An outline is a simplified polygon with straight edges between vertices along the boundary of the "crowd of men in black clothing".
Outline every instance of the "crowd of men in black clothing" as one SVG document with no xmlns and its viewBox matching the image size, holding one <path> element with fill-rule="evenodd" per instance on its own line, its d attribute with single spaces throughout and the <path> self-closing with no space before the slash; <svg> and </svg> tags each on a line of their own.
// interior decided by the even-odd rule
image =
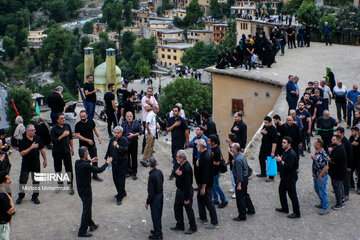
<svg viewBox="0 0 360 240">
<path fill-rule="evenodd" d="M 233 52 L 227 50 L 218 57 L 216 68 L 223 69 L 228 67 L 233 68 L 244 67 L 243 71 L 252 70 L 250 69 L 265 66 L 270 68 L 273 63 L 276 63 L 275 57 L 280 49 L 281 51 L 281 55 L 284 56 L 286 43 L 288 43 L 288 49 L 299 47 L 310 47 L 310 34 L 311 36 L 310 26 L 305 23 L 302 25 L 297 27 L 292 25 L 286 26 L 275 27 L 271 29 L 269 39 L 263 31 L 261 34 L 257 31 L 255 37 L 249 34 L 247 39 L 244 33 L 243 35 Z"/>
</svg>

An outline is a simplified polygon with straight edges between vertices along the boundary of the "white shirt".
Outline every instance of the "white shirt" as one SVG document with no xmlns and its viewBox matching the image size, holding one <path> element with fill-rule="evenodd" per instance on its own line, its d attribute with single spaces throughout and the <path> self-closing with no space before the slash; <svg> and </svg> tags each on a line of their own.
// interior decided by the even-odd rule
<svg viewBox="0 0 360 240">
<path fill-rule="evenodd" d="M 331 96 L 331 91 L 329 87 L 325 85 L 324 87 L 319 86 L 319 88 L 323 89 L 324 93 L 324 97 L 322 98 L 326 99 L 329 99 L 329 96 Z"/>
<path fill-rule="evenodd" d="M 146 123 L 149 123 L 149 129 L 152 135 L 155 136 L 156 132 L 156 126 L 157 128 L 156 119 L 156 115 L 153 111 L 149 111 L 151 112 L 148 112 L 146 119 Z M 146 127 L 145 130 L 145 134 L 149 133 L 148 132 Z"/>
<path fill-rule="evenodd" d="M 334 91 L 335 95 L 342 96 L 346 95 L 347 91 L 347 90 L 346 86 L 342 85 L 342 86 L 340 89 L 337 85 L 333 88 L 333 93 Z"/>
<path fill-rule="evenodd" d="M 183 109 L 181 109 L 180 112 L 180 117 L 183 117 L 185 120 L 185 113 Z M 173 117 L 174 116 L 173 111 L 170 111 L 169 116 L 169 117 Z"/>
<path fill-rule="evenodd" d="M 148 113 L 145 109 L 146 106 L 150 106 L 150 105 L 146 103 L 146 99 L 147 100 L 149 99 L 151 103 L 153 105 L 158 105 L 158 103 L 154 97 L 152 96 L 149 98 L 145 95 L 142 99 L 141 101 L 142 109 L 142 120 L 146 122 L 147 116 L 150 111 Z"/>
</svg>

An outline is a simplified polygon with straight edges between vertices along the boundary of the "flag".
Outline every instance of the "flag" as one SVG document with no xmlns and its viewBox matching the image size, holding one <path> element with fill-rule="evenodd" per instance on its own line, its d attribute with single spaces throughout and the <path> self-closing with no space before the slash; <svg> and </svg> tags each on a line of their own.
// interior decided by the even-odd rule
<svg viewBox="0 0 360 240">
<path fill-rule="evenodd" d="M 78 81 L 76 81 L 77 83 L 78 89 L 81 96 L 82 101 L 84 102 L 85 101 L 85 97 L 81 89 L 81 87 Z"/>
<path fill-rule="evenodd" d="M 16 107 L 13 99 L 11 99 L 13 106 L 17 116 L 19 116 L 19 113 Z"/>
<path fill-rule="evenodd" d="M 37 100 L 36 103 L 36 112 L 39 117 L 40 115 L 40 111 L 39 106 Z"/>
</svg>

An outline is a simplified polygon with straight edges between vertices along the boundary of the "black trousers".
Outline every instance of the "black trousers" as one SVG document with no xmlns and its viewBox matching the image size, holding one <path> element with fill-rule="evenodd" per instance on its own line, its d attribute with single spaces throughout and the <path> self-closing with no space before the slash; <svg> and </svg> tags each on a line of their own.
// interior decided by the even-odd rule
<svg viewBox="0 0 360 240">
<path fill-rule="evenodd" d="M 266 175 L 266 167 L 267 169 L 266 163 L 268 155 L 269 156 L 271 156 L 271 154 L 261 149 L 260 148 L 259 159 L 260 167 L 261 171 L 261 175 Z M 274 176 L 269 176 L 270 179 L 274 179 Z"/>
<path fill-rule="evenodd" d="M 70 182 L 67 183 L 71 185 L 71 188 L 73 188 L 73 169 L 71 160 L 71 156 L 70 152 L 52 152 L 52 154 L 54 161 L 54 168 L 56 173 L 61 173 L 62 171 L 62 164 L 64 164 L 65 170 L 67 173 L 71 173 L 71 177 Z M 63 184 L 63 182 L 58 182 L 58 184 Z"/>
<path fill-rule="evenodd" d="M 158 236 L 162 236 L 162 226 L 161 222 L 163 206 L 163 193 L 161 193 L 155 195 L 152 203 L 150 204 L 151 214 L 152 222 L 153 220 L 154 235 Z"/>
<path fill-rule="evenodd" d="M 115 186 L 117 190 L 117 194 L 116 197 L 117 199 L 121 199 L 126 196 L 125 185 L 126 173 L 126 169 L 127 163 L 114 163 L 113 161 L 112 166 L 112 171 L 113 179 Z"/>
<path fill-rule="evenodd" d="M 245 69 L 248 69 L 248 67 L 250 71 L 251 69 L 251 55 L 244 55 L 244 61 Z"/>
<path fill-rule="evenodd" d="M 332 135 L 326 135 L 322 134 L 320 135 L 322 140 L 324 143 L 324 149 L 328 154 L 328 149 L 331 143 Z"/>
<path fill-rule="evenodd" d="M 218 223 L 217 215 L 215 207 L 212 200 L 212 188 L 211 186 L 207 186 L 205 189 L 205 195 L 203 196 L 200 195 L 201 185 L 199 185 L 198 188 L 198 192 L 197 196 L 199 215 L 200 219 L 205 220 L 207 220 L 206 209 L 208 209 L 210 215 L 211 221 L 211 222 L 213 225 L 217 225 Z"/>
<path fill-rule="evenodd" d="M 97 149 L 95 144 L 89 147 L 88 148 L 89 154 L 91 159 L 98 156 L 97 153 Z M 97 167 L 98 166 L 98 162 L 93 162 L 92 165 Z M 97 173 L 93 173 L 93 176 L 97 176 L 98 175 Z"/>
<path fill-rule="evenodd" d="M 343 115 L 343 118 L 346 119 L 347 114 L 345 113 L 347 113 L 346 109 L 347 111 L 347 106 L 346 102 L 342 103 L 340 103 L 336 102 L 337 113 L 337 117 L 339 121 L 341 121 L 342 115 Z M 343 114 L 342 113 L 341 115 L 341 110 L 342 112 Z"/>
<path fill-rule="evenodd" d="M 294 213 L 300 215 L 300 209 L 298 200 L 297 196 L 296 187 L 297 176 L 296 178 L 281 178 L 279 186 L 279 194 L 281 206 L 283 210 L 288 211 L 289 211 L 288 203 L 287 202 L 287 198 L 286 194 L 288 193 L 290 199 L 292 203 Z"/>
<path fill-rule="evenodd" d="M 22 188 L 22 186 L 26 185 L 28 181 L 29 173 L 31 173 L 33 187 L 38 187 L 40 186 L 38 181 L 35 181 L 34 176 L 34 172 L 39 173 L 40 173 L 40 163 L 38 163 L 36 167 L 28 166 L 22 164 L 20 173 L 19 184 L 19 193 L 18 195 L 21 199 L 25 197 L 25 193 Z M 32 196 L 34 198 L 38 197 L 39 196 L 39 192 L 38 190 L 34 190 Z"/>
<path fill-rule="evenodd" d="M 288 96 L 287 95 L 286 100 L 288 103 L 289 108 L 288 111 L 288 115 L 290 112 L 290 110 L 296 110 L 297 106 L 297 98 L 295 97 Z"/>
<path fill-rule="evenodd" d="M 239 214 L 239 218 L 244 219 L 246 219 L 246 210 L 251 213 L 255 213 L 255 209 L 253 205 L 250 197 L 247 191 L 248 183 L 248 179 L 246 176 L 241 183 L 241 188 L 240 192 L 236 187 L 236 201 Z"/>
<path fill-rule="evenodd" d="M 113 131 L 112 125 L 117 126 L 117 124 L 116 117 L 114 112 L 106 112 L 107 114 L 107 125 L 108 135 L 111 136 L 112 134 L 112 129 Z"/>
<path fill-rule="evenodd" d="M 146 140 L 145 129 L 146 121 L 144 121 L 142 122 L 143 128 L 143 136 L 144 134 L 142 145 L 142 149 L 141 154 L 144 154 L 144 152 L 146 145 Z"/>
<path fill-rule="evenodd" d="M 184 149 L 184 143 L 181 144 L 177 143 L 173 143 L 172 141 L 171 149 L 172 153 L 173 165 L 173 169 L 172 174 L 174 174 L 177 169 L 179 165 L 177 162 L 176 157 L 178 151 Z"/>
<path fill-rule="evenodd" d="M 92 205 L 92 196 L 87 196 L 89 197 L 80 197 L 82 201 L 83 205 L 83 210 L 81 218 L 81 222 L 80 227 L 78 232 L 79 234 L 83 234 L 86 233 L 89 226 L 94 226 L 95 224 L 93 220 L 92 219 L 92 209 L 91 211 Z"/>
<path fill-rule="evenodd" d="M 186 205 L 184 205 L 185 196 L 184 192 L 178 189 L 176 191 L 174 207 L 175 218 L 177 222 L 176 226 L 179 228 L 184 228 L 184 222 L 183 209 L 184 207 L 189 221 L 190 227 L 190 229 L 195 230 L 197 230 L 197 224 L 196 226 L 194 211 L 192 206 L 193 202 L 193 189 L 191 189 L 190 203 Z"/>
<path fill-rule="evenodd" d="M 138 163 L 137 163 L 138 145 L 138 140 L 137 140 L 129 143 L 128 148 L 128 154 L 127 152 L 128 158 L 128 162 L 127 167 L 131 172 L 132 175 L 136 176 L 137 172 Z"/>
</svg>

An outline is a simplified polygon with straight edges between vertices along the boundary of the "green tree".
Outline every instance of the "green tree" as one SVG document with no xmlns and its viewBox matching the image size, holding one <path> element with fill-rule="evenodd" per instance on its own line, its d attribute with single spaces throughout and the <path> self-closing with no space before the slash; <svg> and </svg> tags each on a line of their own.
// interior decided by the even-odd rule
<svg viewBox="0 0 360 240">
<path fill-rule="evenodd" d="M 235 0 L 227 0 L 227 4 L 231 6 L 233 6 L 235 4 Z"/>
<path fill-rule="evenodd" d="M 192 0 L 188 6 L 186 8 L 186 12 L 187 14 L 184 19 L 189 25 L 195 25 L 198 21 L 198 20 L 202 18 L 204 14 L 204 12 L 202 8 L 198 2 L 198 0 Z"/>
<path fill-rule="evenodd" d="M 148 77 L 150 76 L 151 70 L 148 60 L 146 60 L 143 56 L 141 59 L 137 61 L 134 69 L 135 71 L 135 78 L 140 78 L 141 76 Z"/>
<path fill-rule="evenodd" d="M 319 27 L 322 33 L 323 26 L 324 28 L 324 23 L 327 22 L 328 22 L 328 26 L 329 26 L 331 30 L 330 31 L 332 36 L 336 31 L 337 24 L 337 20 L 335 16 L 333 15 L 325 15 L 321 17 L 319 21 Z"/>
<path fill-rule="evenodd" d="M 4 71 L 0 69 L 0 82 L 3 82 L 4 83 L 6 79 L 6 76 Z"/>
<path fill-rule="evenodd" d="M 179 28 L 186 28 L 188 26 L 187 22 L 186 22 L 182 19 L 176 16 L 175 16 L 173 20 L 174 27 L 175 26 Z"/>
<path fill-rule="evenodd" d="M 120 45 L 122 53 L 122 57 L 126 60 L 129 61 L 134 51 L 134 45 L 136 38 L 135 34 L 133 32 L 129 31 L 125 31 L 122 36 L 121 38 Z"/>
<path fill-rule="evenodd" d="M 215 64 L 219 53 L 218 49 L 213 45 L 211 44 L 207 44 L 202 41 L 198 41 L 193 47 L 186 50 L 181 59 L 181 61 L 184 65 L 197 69 L 204 68 L 211 65 Z"/>
<path fill-rule="evenodd" d="M 57 22 L 61 22 L 67 19 L 67 7 L 65 2 L 58 0 L 57 1 L 51 2 L 49 7 L 50 15 L 50 19 L 52 19 L 56 21 Z"/>
<path fill-rule="evenodd" d="M 302 3 L 297 11 L 297 20 L 300 22 L 305 22 L 310 25 L 317 25 L 319 21 L 320 16 L 320 12 L 318 8 L 319 7 L 316 7 L 315 3 L 310 1 L 306 1 Z"/>
<path fill-rule="evenodd" d="M 276 6 L 277 15 L 278 14 L 280 14 L 282 9 L 284 8 L 284 1 L 282 0 L 279 2 L 278 3 Z"/>
<path fill-rule="evenodd" d="M 133 20 L 133 16 L 132 9 L 133 5 L 131 1 L 130 1 L 125 5 L 124 12 L 125 21 L 124 25 L 126 26 L 130 26 L 134 23 L 132 22 Z"/>
<path fill-rule="evenodd" d="M 142 55 L 149 63 L 151 65 L 155 64 L 156 60 L 155 59 L 154 51 L 157 44 L 156 38 L 153 36 L 149 38 L 143 38 L 136 42 L 135 45 L 135 49 L 140 52 L 141 52 Z"/>
<path fill-rule="evenodd" d="M 133 71 L 129 63 L 129 62 L 124 59 L 123 60 L 122 59 L 118 65 L 121 70 L 122 74 L 122 76 L 126 79 L 131 79 L 133 76 Z"/>
<path fill-rule="evenodd" d="M 57 86 L 62 86 L 64 91 L 63 90 L 63 95 L 65 102 L 73 101 L 74 99 L 74 97 L 70 94 L 68 89 L 63 83 L 59 81 L 55 81 L 55 82 L 48 84 L 47 84 L 43 86 L 38 89 L 38 92 L 44 96 L 45 96 L 49 96 Z M 44 100 L 45 103 L 47 103 L 47 98 L 45 97 Z"/>
<path fill-rule="evenodd" d="M 16 32 L 15 37 L 15 45 L 18 49 L 18 51 L 22 51 L 24 50 L 23 48 L 27 46 L 28 46 L 27 35 L 28 37 L 28 32 L 27 28 L 24 28 L 19 31 Z"/>
<path fill-rule="evenodd" d="M 207 85 L 203 85 L 195 80 L 194 78 L 188 79 L 181 78 L 177 78 L 175 81 L 170 83 L 164 87 L 162 95 L 160 99 L 160 110 L 163 115 L 171 111 L 172 107 L 174 103 L 181 102 L 186 115 L 190 117 L 194 117 L 194 113 L 196 109 L 207 110 L 211 112 L 212 109 L 211 104 L 212 98 L 212 94 L 211 87 Z"/>
<path fill-rule="evenodd" d="M 91 21 L 87 22 L 84 24 L 84 25 L 82 30 L 84 34 L 92 34 L 93 32 L 93 22 Z"/>
<path fill-rule="evenodd" d="M 15 45 L 15 41 L 9 37 L 7 36 L 6 35 L 3 39 L 3 47 L 5 51 L 6 56 L 9 57 L 10 60 L 13 60 L 17 54 L 17 47 Z"/>
<path fill-rule="evenodd" d="M 223 18 L 223 14 L 221 10 L 221 6 L 219 2 L 217 1 L 219 0 L 210 0 L 210 12 L 212 17 L 216 19 L 220 19 Z"/>
<path fill-rule="evenodd" d="M 31 120 L 34 115 L 35 117 L 35 109 L 33 105 L 33 102 L 31 94 L 29 90 L 24 87 L 12 87 L 8 93 L 7 100 L 7 105 L 9 106 L 6 111 L 7 115 L 7 120 L 12 128 L 16 125 L 15 124 L 14 121 L 16 117 L 16 113 L 13 107 L 12 101 L 10 100 L 13 100 L 18 111 L 20 116 L 22 116 L 24 120 L 24 125 L 27 125 Z"/>
<path fill-rule="evenodd" d="M 303 1 L 304 0 L 290 0 L 286 2 L 285 7 L 287 9 L 287 13 L 289 14 L 293 14 L 296 13 L 296 12 L 299 8 Z"/>
<path fill-rule="evenodd" d="M 228 21 L 227 28 L 227 33 L 225 37 L 224 42 L 222 43 L 224 48 L 226 48 L 231 51 L 233 51 L 235 48 L 237 44 L 236 43 L 236 21 L 234 20 L 229 19 Z"/>
</svg>

